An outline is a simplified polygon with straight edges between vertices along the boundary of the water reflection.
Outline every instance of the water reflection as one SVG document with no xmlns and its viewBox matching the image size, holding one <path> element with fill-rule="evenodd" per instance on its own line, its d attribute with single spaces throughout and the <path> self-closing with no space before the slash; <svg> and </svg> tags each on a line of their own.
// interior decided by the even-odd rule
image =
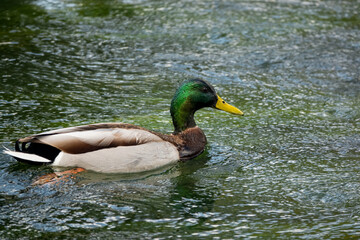
<svg viewBox="0 0 360 240">
<path fill-rule="evenodd" d="M 74 1 L 78 9 L 77 11 L 81 16 L 86 17 L 118 17 L 122 16 L 127 17 L 131 17 L 137 14 L 137 12 L 141 8 L 132 4 L 127 4 L 112 0 L 98 1 L 94 0 L 88 1 L 83 0 L 81 1 Z"/>
<path fill-rule="evenodd" d="M 206 220 L 213 207 L 214 199 L 217 193 L 217 189 L 213 189 L 214 186 L 207 186 L 208 188 L 201 186 L 201 179 L 193 173 L 205 166 L 211 158 L 211 157 L 207 151 L 195 159 L 186 162 L 179 165 L 178 169 L 179 173 L 178 177 L 171 179 L 174 186 L 170 193 L 170 197 L 169 201 L 171 206 L 175 209 L 174 211 L 183 213 L 180 215 L 185 219 L 185 226 L 192 226 L 197 225 Z"/>
</svg>

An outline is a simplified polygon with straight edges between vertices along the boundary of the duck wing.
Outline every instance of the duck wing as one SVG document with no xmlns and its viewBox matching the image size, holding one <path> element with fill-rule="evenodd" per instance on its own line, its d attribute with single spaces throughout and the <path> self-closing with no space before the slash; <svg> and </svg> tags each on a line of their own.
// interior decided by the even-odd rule
<svg viewBox="0 0 360 240">
<path fill-rule="evenodd" d="M 106 123 L 104 124 L 95 124 L 66 128 L 50 131 L 20 139 L 17 142 L 17 151 L 26 152 L 26 149 L 30 149 L 32 144 L 39 144 L 51 146 L 61 151 L 72 154 L 77 154 L 89 152 L 107 148 L 111 148 L 121 146 L 131 146 L 143 144 L 150 142 L 159 142 L 164 140 L 149 131 L 143 128 L 134 125 L 121 123 Z"/>
</svg>

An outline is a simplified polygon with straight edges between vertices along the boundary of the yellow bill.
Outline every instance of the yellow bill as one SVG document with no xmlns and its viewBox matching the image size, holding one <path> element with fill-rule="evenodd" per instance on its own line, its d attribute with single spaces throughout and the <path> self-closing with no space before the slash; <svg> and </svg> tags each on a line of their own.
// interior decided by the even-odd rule
<svg viewBox="0 0 360 240">
<path fill-rule="evenodd" d="M 217 94 L 218 99 L 216 104 L 215 107 L 215 108 L 234 114 L 239 115 L 243 115 L 243 112 L 237 108 L 227 103 L 218 95 Z"/>
</svg>

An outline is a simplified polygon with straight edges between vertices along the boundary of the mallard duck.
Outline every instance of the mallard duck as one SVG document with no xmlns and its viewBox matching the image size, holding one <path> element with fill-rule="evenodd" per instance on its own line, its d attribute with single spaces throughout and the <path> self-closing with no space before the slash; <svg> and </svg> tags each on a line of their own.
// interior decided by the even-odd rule
<svg viewBox="0 0 360 240">
<path fill-rule="evenodd" d="M 36 164 L 48 164 L 61 167 L 77 167 L 98 172 L 109 173 L 133 173 L 151 170 L 182 160 L 194 158 L 203 152 L 207 141 L 203 131 L 195 124 L 194 113 L 201 108 L 210 107 L 218 109 L 234 114 L 244 115 L 239 109 L 227 103 L 217 95 L 213 87 L 205 81 L 200 79 L 193 79 L 184 82 L 177 90 L 171 102 L 170 110 L 175 131 L 171 134 L 164 134 L 148 130 L 135 125 L 123 123 L 101 123 L 65 128 L 41 133 L 16 140 L 15 151 L 5 150 L 4 152 L 12 156 L 19 161 Z"/>
</svg>

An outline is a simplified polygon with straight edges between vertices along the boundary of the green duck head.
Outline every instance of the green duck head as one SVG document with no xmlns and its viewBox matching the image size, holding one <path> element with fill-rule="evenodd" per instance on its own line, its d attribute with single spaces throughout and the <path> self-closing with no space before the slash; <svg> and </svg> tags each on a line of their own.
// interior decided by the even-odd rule
<svg viewBox="0 0 360 240">
<path fill-rule="evenodd" d="M 170 110 L 175 130 L 174 135 L 189 128 L 197 126 L 194 119 L 194 113 L 198 110 L 205 107 L 210 107 L 218 109 L 234 114 L 239 115 L 243 115 L 243 112 L 237 108 L 227 103 L 217 95 L 214 88 L 210 84 L 205 81 L 201 79 L 190 79 L 192 80 L 185 81 L 177 90 L 172 100 Z"/>
</svg>

